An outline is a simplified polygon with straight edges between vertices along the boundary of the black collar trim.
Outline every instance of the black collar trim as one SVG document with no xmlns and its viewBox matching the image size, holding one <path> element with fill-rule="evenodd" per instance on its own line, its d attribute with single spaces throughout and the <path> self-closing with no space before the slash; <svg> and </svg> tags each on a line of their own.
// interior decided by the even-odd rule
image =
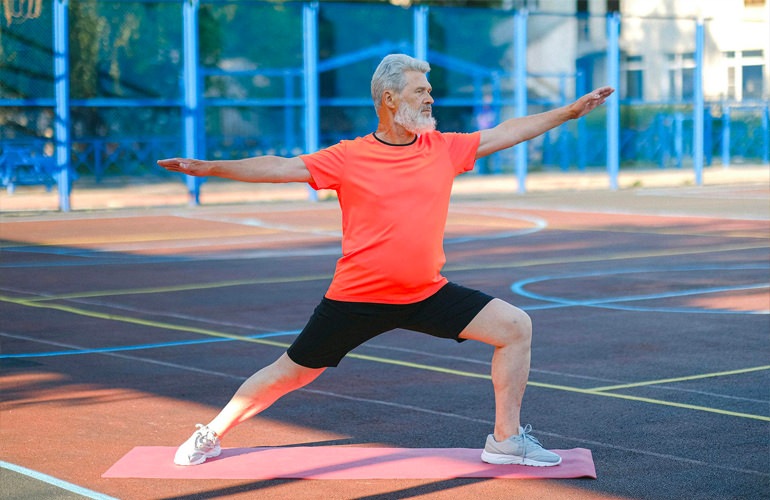
<svg viewBox="0 0 770 500">
<path fill-rule="evenodd" d="M 410 143 L 402 144 L 395 144 L 387 142 L 377 137 L 376 133 L 372 133 L 373 137 L 378 141 L 383 144 L 390 146 L 401 147 L 405 146 L 409 146 L 413 144 L 417 141 L 418 136 L 416 134 L 414 138 Z"/>
</svg>

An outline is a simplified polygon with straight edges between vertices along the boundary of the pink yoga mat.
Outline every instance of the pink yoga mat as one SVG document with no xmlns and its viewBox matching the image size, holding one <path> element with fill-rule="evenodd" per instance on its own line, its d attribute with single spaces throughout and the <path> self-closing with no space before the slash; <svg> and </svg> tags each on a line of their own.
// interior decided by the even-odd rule
<svg viewBox="0 0 770 500">
<path fill-rule="evenodd" d="M 174 447 L 136 447 L 111 467 L 102 477 L 109 478 L 215 479 L 247 479 L 260 480 L 286 478 L 321 479 L 427 479 L 482 478 L 530 479 L 541 478 L 597 478 L 590 450 L 581 448 L 566 450 L 552 450 L 564 459 L 558 467 L 536 467 L 513 465 L 489 465 L 480 460 L 481 450 L 460 448 L 441 449 L 328 446 L 308 447 L 292 447 L 240 448 L 224 449 L 219 457 L 196 466 L 177 466 L 173 464 Z"/>
</svg>

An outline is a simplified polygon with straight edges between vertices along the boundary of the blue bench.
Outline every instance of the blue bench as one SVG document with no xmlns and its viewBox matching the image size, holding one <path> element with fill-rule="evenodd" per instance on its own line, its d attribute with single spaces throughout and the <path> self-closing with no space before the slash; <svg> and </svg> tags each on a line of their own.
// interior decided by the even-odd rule
<svg viewBox="0 0 770 500">
<path fill-rule="evenodd" d="M 16 185 L 45 185 L 49 192 L 56 183 L 56 164 L 55 159 L 29 147 L 3 145 L 0 154 L 0 181 L 11 195 L 14 191 Z"/>
</svg>

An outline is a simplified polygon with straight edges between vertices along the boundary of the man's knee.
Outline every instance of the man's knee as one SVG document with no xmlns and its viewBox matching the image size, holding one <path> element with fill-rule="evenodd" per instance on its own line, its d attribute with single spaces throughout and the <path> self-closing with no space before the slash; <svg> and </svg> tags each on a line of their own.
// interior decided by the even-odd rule
<svg viewBox="0 0 770 500">
<path fill-rule="evenodd" d="M 285 353 L 271 365 L 274 379 L 274 384 L 291 389 L 299 388 L 308 384 L 317 378 L 326 368 L 317 368 L 319 369 L 305 367 L 296 363 Z"/>
<path fill-rule="evenodd" d="M 500 299 L 495 299 L 485 307 L 460 335 L 461 338 L 481 341 L 499 347 L 514 344 L 530 343 L 532 334 L 532 321 L 528 314 L 522 310 Z"/>
<path fill-rule="evenodd" d="M 530 316 L 525 312 L 519 308 L 513 307 L 512 310 L 505 320 L 508 339 L 510 343 L 530 343 L 532 335 L 532 321 Z"/>
</svg>

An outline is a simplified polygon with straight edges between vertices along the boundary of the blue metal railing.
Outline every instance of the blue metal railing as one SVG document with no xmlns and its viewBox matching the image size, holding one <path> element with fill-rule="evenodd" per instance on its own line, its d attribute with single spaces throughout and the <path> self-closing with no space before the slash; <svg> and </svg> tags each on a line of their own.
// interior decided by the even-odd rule
<svg viewBox="0 0 770 500">
<path fill-rule="evenodd" d="M 108 98 L 72 99 L 69 94 L 68 0 L 53 0 L 54 60 L 53 76 L 55 97 L 47 98 L 0 99 L 0 107 L 51 108 L 56 114 L 53 143 L 61 210 L 69 210 L 70 175 L 94 175 L 97 180 L 112 172 L 140 173 L 157 157 L 175 153 L 190 156 L 222 155 L 264 151 L 279 143 L 278 150 L 293 154 L 298 150 L 313 151 L 339 134 L 320 131 L 322 108 L 371 108 L 369 96 L 319 96 L 320 75 L 395 51 L 411 53 L 427 59 L 431 64 L 468 77 L 473 87 L 469 93 L 439 98 L 436 109 L 461 112 L 471 118 L 490 112 L 497 121 L 508 110 L 521 117 L 540 105 L 543 109 L 566 104 L 572 82 L 579 93 L 585 91 L 586 76 L 581 71 L 546 75 L 527 72 L 527 19 L 538 14 L 520 10 L 510 12 L 514 25 L 512 45 L 514 52 L 512 72 L 429 49 L 428 6 L 412 7 L 413 40 L 380 43 L 320 60 L 318 42 L 319 2 L 302 3 L 303 67 L 261 68 L 254 70 L 225 70 L 200 66 L 198 15 L 202 0 L 164 1 L 181 5 L 184 68 L 180 98 Z M 621 99 L 619 91 L 608 101 L 605 121 L 583 119 L 550 132 L 536 142 L 542 150 L 542 163 L 566 170 L 574 163 L 580 171 L 591 165 L 606 165 L 612 188 L 616 188 L 620 162 L 631 159 L 664 167 L 682 167 L 691 156 L 697 184 L 702 180 L 702 169 L 716 154 L 725 168 L 738 158 L 755 158 L 768 164 L 770 141 L 768 101 L 707 103 L 702 96 L 703 21 L 695 21 L 695 55 L 694 98 L 689 102 L 648 103 Z M 76 108 L 132 108 L 136 107 L 175 108 L 182 118 L 180 126 L 166 137 L 125 137 L 115 138 L 73 137 L 71 111 Z M 206 110 L 229 108 L 267 109 L 272 107 L 283 109 L 283 129 L 258 138 L 233 134 L 221 138 L 215 130 L 205 133 Z M 205 97 L 205 78 L 226 76 L 284 78 L 284 95 L 245 98 Z M 607 16 L 607 48 L 605 53 L 608 82 L 617 88 L 620 84 L 619 37 L 620 16 L 616 14 Z M 537 76 L 558 79 L 558 97 L 550 99 L 529 98 L 527 81 Z M 519 181 L 519 190 L 524 193 L 531 145 L 515 147 L 513 167 Z M 627 110 L 644 109 L 654 104 L 661 107 L 646 124 L 628 128 L 622 124 Z M 201 183 L 196 179 L 187 179 L 192 202 L 197 203 Z M 494 157 L 487 172 L 502 172 L 499 155 Z M 0 148 L 14 147 L 25 139 L 5 139 Z M 42 149 L 39 145 L 52 139 L 39 139 L 30 148 Z M 480 90 L 491 86 L 491 100 Z M 508 81 L 513 87 L 502 91 Z"/>
</svg>

